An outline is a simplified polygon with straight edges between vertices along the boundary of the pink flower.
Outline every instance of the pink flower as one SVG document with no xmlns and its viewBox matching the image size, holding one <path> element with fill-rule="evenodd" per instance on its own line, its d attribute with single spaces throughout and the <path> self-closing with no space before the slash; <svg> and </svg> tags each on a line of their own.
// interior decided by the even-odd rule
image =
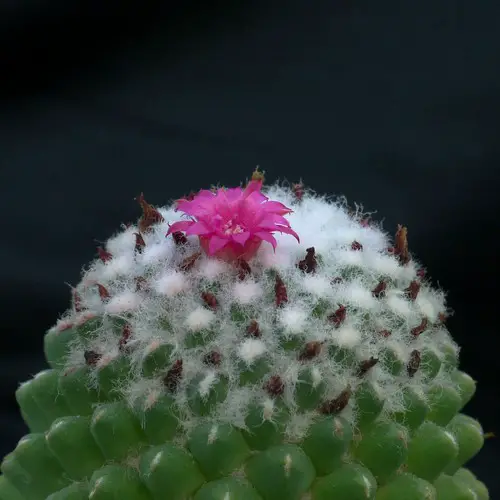
<svg viewBox="0 0 500 500">
<path fill-rule="evenodd" d="M 261 191 L 262 181 L 253 180 L 244 188 L 221 188 L 216 191 L 202 190 L 191 199 L 182 199 L 177 201 L 177 209 L 190 216 L 191 220 L 175 222 L 170 227 L 167 235 L 181 231 L 188 235 L 198 235 L 201 247 L 208 255 L 215 256 L 227 260 L 243 259 L 247 260 L 254 256 L 263 241 L 268 241 L 276 250 L 277 242 L 272 233 L 277 232 L 286 233 L 293 236 L 299 241 L 298 235 L 291 229 L 290 224 L 283 216 L 293 211 L 278 201 L 270 201 Z"/>
</svg>

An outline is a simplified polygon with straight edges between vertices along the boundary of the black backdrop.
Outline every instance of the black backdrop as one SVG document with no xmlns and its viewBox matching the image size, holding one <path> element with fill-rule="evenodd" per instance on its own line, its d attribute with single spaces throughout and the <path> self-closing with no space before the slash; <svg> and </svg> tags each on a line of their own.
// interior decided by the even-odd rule
<svg viewBox="0 0 500 500">
<path fill-rule="evenodd" d="M 155 205 L 212 183 L 239 184 L 259 164 L 269 177 L 303 181 L 318 191 L 342 194 L 377 212 L 389 231 L 399 223 L 408 224 L 411 249 L 427 266 L 436 283 L 449 291 L 449 305 L 456 311 L 448 325 L 462 348 L 462 367 L 478 380 L 478 393 L 466 410 L 481 421 L 486 431 L 498 431 L 500 412 L 498 381 L 499 225 L 500 98 L 499 37 L 500 4 L 491 1 L 423 0 L 418 2 L 321 0 L 274 0 L 247 2 L 178 2 L 175 7 L 167 3 L 113 2 L 4 1 L 0 9 L 1 82 L 0 123 L 0 200 L 3 217 L 0 257 L 1 272 L 0 455 L 9 452 L 26 430 L 18 414 L 13 394 L 18 383 L 43 368 L 42 335 L 69 303 L 69 284 L 77 283 L 81 266 L 95 256 L 96 241 L 106 239 L 120 224 L 139 216 L 134 197 L 142 190 Z M 499 445 L 493 438 L 470 466 L 490 487 L 492 498 L 499 498 Z"/>
</svg>

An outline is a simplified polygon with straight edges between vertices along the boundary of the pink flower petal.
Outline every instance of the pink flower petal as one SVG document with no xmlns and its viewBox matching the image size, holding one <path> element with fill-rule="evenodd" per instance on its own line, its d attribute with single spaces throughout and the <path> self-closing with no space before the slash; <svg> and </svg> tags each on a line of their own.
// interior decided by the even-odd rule
<svg viewBox="0 0 500 500">
<path fill-rule="evenodd" d="M 213 191 L 209 190 L 200 190 L 196 196 L 195 200 L 196 199 L 201 198 L 205 198 L 210 199 L 215 198 L 215 195 Z"/>
<path fill-rule="evenodd" d="M 276 249 L 277 243 L 276 239 L 270 233 L 266 232 L 258 232 L 254 234 L 256 236 L 263 240 L 268 242 L 272 245 L 274 250 Z"/>
<path fill-rule="evenodd" d="M 300 242 L 300 238 L 298 234 L 293 230 L 290 228 L 283 228 L 282 227 L 281 232 L 284 233 L 291 235 L 296 239 L 299 244 Z"/>
<path fill-rule="evenodd" d="M 237 208 L 232 206 L 226 202 L 221 202 L 223 201 L 218 200 L 214 206 L 215 207 L 213 207 L 219 216 L 224 219 L 229 220 L 238 212 Z"/>
<path fill-rule="evenodd" d="M 215 235 L 210 238 L 209 246 L 208 247 L 210 256 L 215 254 L 223 248 L 229 243 L 229 240 Z"/>
<path fill-rule="evenodd" d="M 259 191 L 255 191 L 251 193 L 250 193 L 246 199 L 247 202 L 250 203 L 254 204 L 260 207 L 266 202 L 267 202 L 268 198 L 264 194 Z"/>
<path fill-rule="evenodd" d="M 198 217 L 204 214 L 208 215 L 212 210 L 212 200 L 199 200 L 195 199 L 197 200 L 187 201 L 183 202 L 177 205 L 177 210 L 185 212 L 186 214 Z"/>
<path fill-rule="evenodd" d="M 276 225 L 276 226 L 267 227 L 263 227 L 259 226 L 259 229 L 265 231 L 274 232 L 278 232 L 292 235 L 296 238 L 299 243 L 300 241 L 298 234 L 295 231 L 289 227 Z"/>
<path fill-rule="evenodd" d="M 277 232 L 286 233 L 294 236 L 299 241 L 298 235 L 290 228 L 290 223 L 284 216 L 293 211 L 279 201 L 271 201 L 261 192 L 262 181 L 255 180 L 249 182 L 245 188 L 220 188 L 216 190 L 202 190 L 196 195 L 190 199 L 178 200 L 177 208 L 189 216 L 194 220 L 175 223 L 169 230 L 169 234 L 176 231 L 185 231 L 187 235 L 195 234 L 199 236 L 201 247 L 207 254 L 230 260 L 242 255 L 249 257 L 253 256 L 263 241 L 269 242 L 275 250 L 277 242 L 272 233 Z"/>
<path fill-rule="evenodd" d="M 166 235 L 168 236 L 172 233 L 179 231 L 184 231 L 189 228 L 193 223 L 194 225 L 194 221 L 178 221 L 169 226 L 169 227 L 168 231 Z"/>
<path fill-rule="evenodd" d="M 263 219 L 259 222 L 259 226 L 263 227 L 264 226 L 271 227 L 271 226 L 276 224 L 283 225 L 289 227 L 290 227 L 290 222 L 282 216 L 277 214 L 273 214 L 265 213 Z"/>
<path fill-rule="evenodd" d="M 249 231 L 244 231 L 246 232 L 238 233 L 231 235 L 232 240 L 241 245 L 245 245 L 245 244 L 251 236 Z"/>
<path fill-rule="evenodd" d="M 284 215 L 292 212 L 292 210 L 288 208 L 283 204 L 281 202 L 273 201 L 268 201 L 262 204 L 262 209 L 267 212 L 274 212 L 280 215 Z"/>
<path fill-rule="evenodd" d="M 236 222 L 243 230 L 247 230 L 253 232 L 256 230 L 258 221 L 254 212 L 250 211 L 243 205 L 238 211 L 238 215 L 237 219 L 233 218 L 233 222 Z"/>
<path fill-rule="evenodd" d="M 245 199 L 251 194 L 254 192 L 260 192 L 260 191 L 262 187 L 262 180 L 251 180 L 247 185 L 245 189 L 242 194 L 242 198 Z"/>
<path fill-rule="evenodd" d="M 197 221 L 199 222 L 194 222 L 190 227 L 186 229 L 185 234 L 189 236 L 194 234 L 199 235 L 204 235 L 211 234 L 213 231 L 206 223 L 202 221 Z"/>
<path fill-rule="evenodd" d="M 242 195 L 243 191 L 242 189 L 238 187 L 239 188 L 230 188 L 226 190 L 226 196 L 229 202 L 230 203 L 234 202 L 240 199 Z"/>
</svg>

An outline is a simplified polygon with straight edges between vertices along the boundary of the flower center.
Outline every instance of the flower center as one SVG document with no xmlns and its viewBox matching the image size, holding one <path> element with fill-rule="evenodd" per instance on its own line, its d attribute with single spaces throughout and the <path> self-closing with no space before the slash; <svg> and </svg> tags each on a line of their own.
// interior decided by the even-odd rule
<svg viewBox="0 0 500 500">
<path fill-rule="evenodd" d="M 222 229 L 225 235 L 239 234 L 240 233 L 244 232 L 244 228 L 243 228 L 237 223 L 232 219 L 231 219 L 223 225 Z"/>
</svg>

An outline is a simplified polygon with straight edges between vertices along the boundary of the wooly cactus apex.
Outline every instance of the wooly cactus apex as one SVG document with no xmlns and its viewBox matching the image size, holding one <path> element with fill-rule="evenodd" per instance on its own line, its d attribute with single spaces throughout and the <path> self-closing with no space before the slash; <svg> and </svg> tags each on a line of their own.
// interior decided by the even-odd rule
<svg viewBox="0 0 500 500">
<path fill-rule="evenodd" d="M 244 187 L 202 190 L 161 209 L 138 197 L 143 214 L 136 224 L 124 226 L 98 250 L 98 257 L 85 269 L 80 283 L 73 289 L 71 307 L 44 338 L 45 355 L 50 367 L 21 385 L 15 394 L 23 417 L 30 431 L 1 463 L 0 500 L 260 500 L 487 500 L 487 488 L 463 465 L 482 448 L 484 437 L 480 423 L 460 412 L 476 391 L 473 379 L 458 369 L 458 347 L 444 326 L 448 312 L 443 291 L 431 287 L 423 268 L 409 251 L 406 228 L 399 225 L 393 240 L 359 207 L 352 209 L 342 200 L 318 195 L 299 184 L 265 184 L 258 170 Z"/>
</svg>

